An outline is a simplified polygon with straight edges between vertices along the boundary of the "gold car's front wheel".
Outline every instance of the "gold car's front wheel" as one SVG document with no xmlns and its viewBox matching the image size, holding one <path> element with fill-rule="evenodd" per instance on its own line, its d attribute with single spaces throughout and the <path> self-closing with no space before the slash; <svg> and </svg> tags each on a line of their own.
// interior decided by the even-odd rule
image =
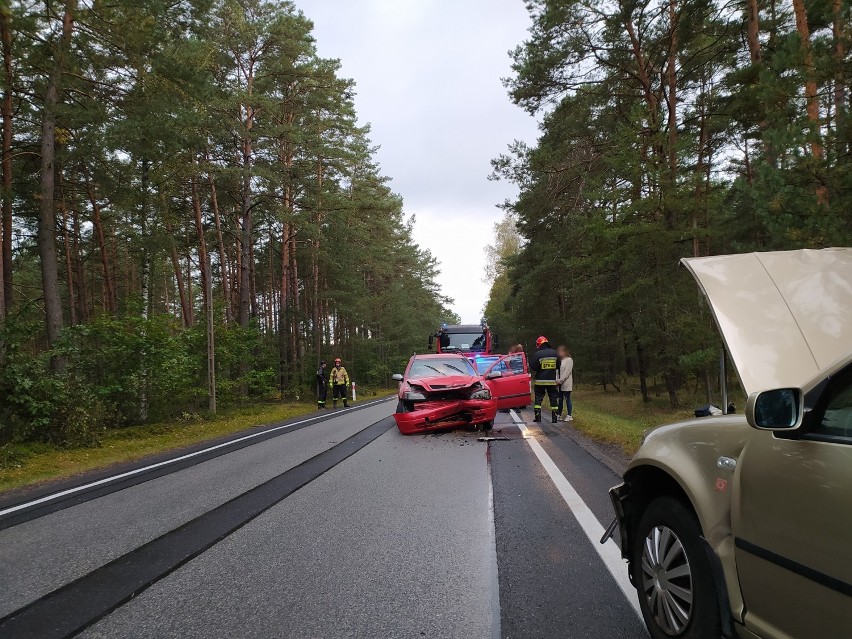
<svg viewBox="0 0 852 639">
<path fill-rule="evenodd" d="M 651 502 L 646 509 L 635 532 L 631 563 L 644 619 L 652 637 L 659 639 L 681 638 L 686 639 L 717 639 L 721 635 L 719 608 L 709 562 L 700 544 L 700 527 L 693 513 L 678 500 L 671 497 L 661 497 Z"/>
</svg>

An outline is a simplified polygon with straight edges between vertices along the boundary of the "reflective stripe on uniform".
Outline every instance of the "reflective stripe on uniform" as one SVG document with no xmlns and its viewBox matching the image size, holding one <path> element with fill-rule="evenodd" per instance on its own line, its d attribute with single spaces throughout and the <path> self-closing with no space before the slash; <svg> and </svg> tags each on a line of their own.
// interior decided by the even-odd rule
<svg viewBox="0 0 852 639">
<path fill-rule="evenodd" d="M 535 380 L 534 383 L 537 386 L 554 386 L 556 385 L 556 381 L 554 380 Z"/>
<path fill-rule="evenodd" d="M 541 370 L 556 370 L 557 366 L 557 359 L 550 357 L 544 357 L 546 358 L 541 358 L 539 363 Z"/>
</svg>

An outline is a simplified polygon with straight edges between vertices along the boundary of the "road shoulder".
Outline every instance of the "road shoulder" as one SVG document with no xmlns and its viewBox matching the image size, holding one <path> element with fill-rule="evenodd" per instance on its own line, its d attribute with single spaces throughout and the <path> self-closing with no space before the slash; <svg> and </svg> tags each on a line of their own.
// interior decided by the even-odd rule
<svg viewBox="0 0 852 639">
<path fill-rule="evenodd" d="M 645 636 L 633 609 L 607 571 L 579 524 L 530 448 L 520 434 L 513 436 L 510 427 L 502 430 L 511 439 L 491 443 L 499 579 L 500 587 L 502 636 L 506 639 L 563 637 L 568 638 L 605 637 L 613 639 L 637 639 Z"/>
</svg>

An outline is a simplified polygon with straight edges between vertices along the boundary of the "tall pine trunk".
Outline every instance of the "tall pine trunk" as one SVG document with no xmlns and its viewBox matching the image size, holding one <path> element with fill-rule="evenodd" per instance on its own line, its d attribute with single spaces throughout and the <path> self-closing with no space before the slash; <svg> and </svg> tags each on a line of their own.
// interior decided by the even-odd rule
<svg viewBox="0 0 852 639">
<path fill-rule="evenodd" d="M 68 223 L 68 213 L 64 185 L 60 184 L 60 189 L 62 192 L 60 198 L 61 224 L 66 272 L 66 281 L 67 285 L 70 316 L 70 322 L 71 326 L 76 325 L 78 321 L 76 307 L 76 301 L 74 281 L 74 270 L 72 260 L 72 242 L 69 236 Z"/>
<path fill-rule="evenodd" d="M 192 314 L 187 295 L 182 269 L 172 226 L 170 222 L 166 219 L 165 224 L 169 237 L 170 251 L 170 255 L 176 282 L 181 310 L 181 315 L 184 327 L 188 327 L 192 325 Z"/>
<path fill-rule="evenodd" d="M 672 202 L 676 195 L 677 181 L 678 159 L 677 144 L 678 140 L 677 119 L 677 68 L 676 70 L 678 43 L 678 15 L 676 5 L 676 0 L 669 0 L 668 5 L 669 35 L 669 46 L 665 73 L 667 90 L 666 94 L 667 118 L 667 155 L 668 173 L 666 181 L 667 198 L 669 201 L 665 208 L 665 215 L 666 227 L 670 230 L 674 228 L 676 223 L 676 212 Z"/>
<path fill-rule="evenodd" d="M 242 237 L 239 231 L 235 236 L 235 241 L 232 250 L 232 274 L 234 310 L 234 314 L 239 323 L 240 311 L 239 307 L 240 305 L 241 294 L 240 290 L 241 284 L 242 262 Z M 234 218 L 236 229 L 240 230 L 242 227 L 238 210 Z"/>
<path fill-rule="evenodd" d="M 305 354 L 304 339 L 301 328 L 301 320 L 302 298 L 299 287 L 299 269 L 297 251 L 297 245 L 295 232 L 291 232 L 289 239 L 290 245 L 289 255 L 290 259 L 290 267 L 291 311 L 292 326 L 290 332 L 290 369 L 299 375 L 298 364 Z"/>
<path fill-rule="evenodd" d="M 290 225 L 287 221 L 282 226 L 282 232 L 280 246 L 280 273 L 278 327 L 277 325 L 279 352 L 279 385 L 283 391 L 289 383 L 291 370 L 289 366 L 289 344 L 287 338 L 290 326 L 290 299 L 289 286 L 290 282 L 289 269 L 290 265 L 289 248 L 289 241 Z"/>
<path fill-rule="evenodd" d="M 834 47 L 834 61 L 835 67 L 833 96 L 835 112 L 835 128 L 836 150 L 838 157 L 845 155 L 847 151 L 847 137 L 848 125 L 847 116 L 848 106 L 846 100 L 846 80 L 844 72 L 845 56 L 845 38 L 844 29 L 848 28 L 845 24 L 842 12 L 842 0 L 833 0 L 832 9 L 832 27 Z"/>
<path fill-rule="evenodd" d="M 253 160 L 252 133 L 254 121 L 254 109 L 251 103 L 254 79 L 254 60 L 248 64 L 246 71 L 246 89 L 248 98 L 241 107 L 244 111 L 244 130 L 241 142 L 242 158 L 241 231 L 242 241 L 242 250 L 240 270 L 240 293 L 239 322 L 241 326 L 245 327 L 249 325 L 253 302 L 252 297 L 253 263 L 252 192 L 251 172 Z"/>
<path fill-rule="evenodd" d="M 212 175 L 208 175 L 208 183 L 210 188 L 211 198 L 211 207 L 213 214 L 217 240 L 217 246 L 221 277 L 222 289 L 225 307 L 225 318 L 227 323 L 232 322 L 232 314 L 229 275 L 222 230 L 216 185 Z"/>
<path fill-rule="evenodd" d="M 291 180 L 293 157 L 289 142 L 281 141 L 279 147 L 279 160 L 283 167 L 285 177 L 282 184 L 282 202 L 283 216 L 280 252 L 280 292 L 278 327 L 280 382 L 282 390 L 293 381 L 293 373 L 295 357 L 295 330 L 293 323 L 294 314 L 292 305 L 291 268 L 291 257 L 290 253 L 291 233 L 295 238 L 295 227 L 291 222 L 293 218 L 293 204 Z M 287 124 L 292 125 L 294 114 L 290 111 L 284 116 Z"/>
<path fill-rule="evenodd" d="M 761 52 L 759 38 L 759 13 L 758 0 L 747 0 L 746 12 L 747 28 L 747 40 L 751 63 L 756 65 L 761 59 Z"/>
<path fill-rule="evenodd" d="M 11 155 L 13 116 L 12 75 L 12 38 L 11 13 L 8 6 L 0 7 L 0 41 L 2 41 L 3 69 L 2 134 L 2 180 L 0 184 L 2 191 L 2 224 L 0 224 L 0 275 L 0 320 L 10 311 L 12 303 L 12 252 L 11 248 L 12 230 L 12 162 Z"/>
<path fill-rule="evenodd" d="M 116 295 L 113 277 L 106 244 L 104 229 L 99 201 L 87 167 L 83 166 L 83 172 L 87 195 L 92 208 L 92 218 L 94 233 L 98 246 L 103 274 L 104 306 L 108 312 L 115 313 L 117 309 Z"/>
<path fill-rule="evenodd" d="M 206 293 L 208 290 L 208 281 L 210 274 L 208 270 L 208 256 L 206 240 L 203 224 L 202 209 L 197 187 L 196 175 L 191 176 L 191 194 L 196 234 L 198 242 L 199 265 L 201 274 L 201 281 L 202 289 L 205 293 L 203 296 L 203 306 L 205 313 L 209 312 L 208 303 Z"/>
<path fill-rule="evenodd" d="M 193 284 L 192 269 L 191 246 L 190 238 L 186 228 L 184 226 L 184 244 L 187 248 L 186 263 L 186 269 L 184 282 L 185 286 L 188 314 L 189 312 L 189 325 L 194 325 L 194 314 L 195 310 L 194 303 L 194 295 L 192 289 Z"/>
<path fill-rule="evenodd" d="M 80 217 L 79 208 L 75 197 L 74 202 L 75 204 L 72 211 L 72 227 L 73 231 L 72 240 L 72 244 L 77 285 L 78 317 L 83 322 L 88 321 L 88 302 L 84 262 L 81 258 L 79 245 L 81 232 L 79 219 Z"/>
<path fill-rule="evenodd" d="M 804 0 L 793 0 L 793 4 L 797 29 L 800 38 L 804 63 L 806 110 L 811 129 L 811 151 L 813 156 L 818 159 L 823 159 L 823 148 L 819 138 L 819 121 L 820 117 L 819 104 L 812 49 L 810 39 L 810 32 Z"/>
<path fill-rule="evenodd" d="M 149 207 L 149 180 L 150 161 L 145 157 L 141 161 L 141 195 L 140 230 L 142 254 L 141 259 L 140 290 L 142 302 L 141 317 L 146 320 L 149 316 L 151 304 L 150 298 L 151 260 L 150 242 L 148 236 L 148 228 L 150 216 Z"/>
<path fill-rule="evenodd" d="M 709 207 L 705 195 L 709 187 L 709 178 L 706 186 L 704 182 L 705 168 L 705 149 L 707 145 L 707 109 L 706 104 L 707 90 L 707 80 L 705 75 L 702 71 L 701 80 L 701 87 L 699 111 L 699 129 L 698 152 L 695 181 L 696 181 L 692 217 L 693 239 L 692 245 L 693 251 L 693 257 L 698 257 L 701 253 L 700 241 L 698 235 L 698 205 L 704 207 L 706 211 Z M 710 226 L 708 219 L 707 230 Z M 709 157 L 708 164 L 712 163 Z"/>
<path fill-rule="evenodd" d="M 646 403 L 650 401 L 647 379 L 648 377 L 648 368 L 645 350 L 639 338 L 638 334 L 634 331 L 633 335 L 636 349 L 638 370 L 642 400 Z"/>
<path fill-rule="evenodd" d="M 59 291 L 58 270 L 55 229 L 56 224 L 55 209 L 55 163 L 56 115 L 66 53 L 71 41 L 76 0 L 66 0 L 62 23 L 61 35 L 55 49 L 53 64 L 49 74 L 45 91 L 41 127 L 41 146 L 40 205 L 38 229 L 38 246 L 41 265 L 42 284 L 45 313 L 46 331 L 49 345 L 53 347 L 57 341 L 63 325 L 62 305 Z M 54 370 L 61 370 L 64 364 L 61 358 L 53 358 L 51 365 Z"/>
<path fill-rule="evenodd" d="M 239 324 L 245 328 L 249 325 L 251 309 L 251 265 L 252 253 L 251 249 L 252 241 L 252 221 L 250 199 L 250 177 L 247 170 L 243 181 L 243 194 L 241 212 L 241 244 L 240 277 Z M 251 142 L 246 140 L 245 145 L 248 150 L 246 156 L 250 153 Z"/>
<path fill-rule="evenodd" d="M 313 346 L 315 350 L 316 360 L 315 365 L 318 366 L 322 356 L 322 330 L 321 323 L 320 276 L 319 260 L 320 240 L 316 236 L 313 242 L 313 251 L 311 263 L 312 275 L 312 316 Z M 317 189 L 315 218 L 314 223 L 317 236 L 319 235 L 322 224 L 321 195 L 323 184 L 323 169 L 322 162 L 320 158 L 317 169 Z"/>
</svg>

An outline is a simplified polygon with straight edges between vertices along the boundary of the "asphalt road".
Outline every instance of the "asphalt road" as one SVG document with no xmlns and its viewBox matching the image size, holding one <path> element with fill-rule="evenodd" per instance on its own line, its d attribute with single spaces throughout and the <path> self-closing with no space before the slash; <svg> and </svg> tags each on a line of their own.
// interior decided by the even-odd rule
<svg viewBox="0 0 852 639">
<path fill-rule="evenodd" d="M 611 519 L 606 489 L 619 481 L 616 463 L 562 426 L 537 428 L 519 424 L 530 415 L 500 414 L 491 442 L 478 441 L 478 433 L 463 432 L 403 437 L 389 418 L 395 403 L 383 401 L 253 431 L 209 452 L 202 447 L 0 500 L 0 637 L 258 637 L 507 638 L 540 637 L 624 639 L 646 637 L 613 542 L 601 547 L 596 538 Z"/>
</svg>

